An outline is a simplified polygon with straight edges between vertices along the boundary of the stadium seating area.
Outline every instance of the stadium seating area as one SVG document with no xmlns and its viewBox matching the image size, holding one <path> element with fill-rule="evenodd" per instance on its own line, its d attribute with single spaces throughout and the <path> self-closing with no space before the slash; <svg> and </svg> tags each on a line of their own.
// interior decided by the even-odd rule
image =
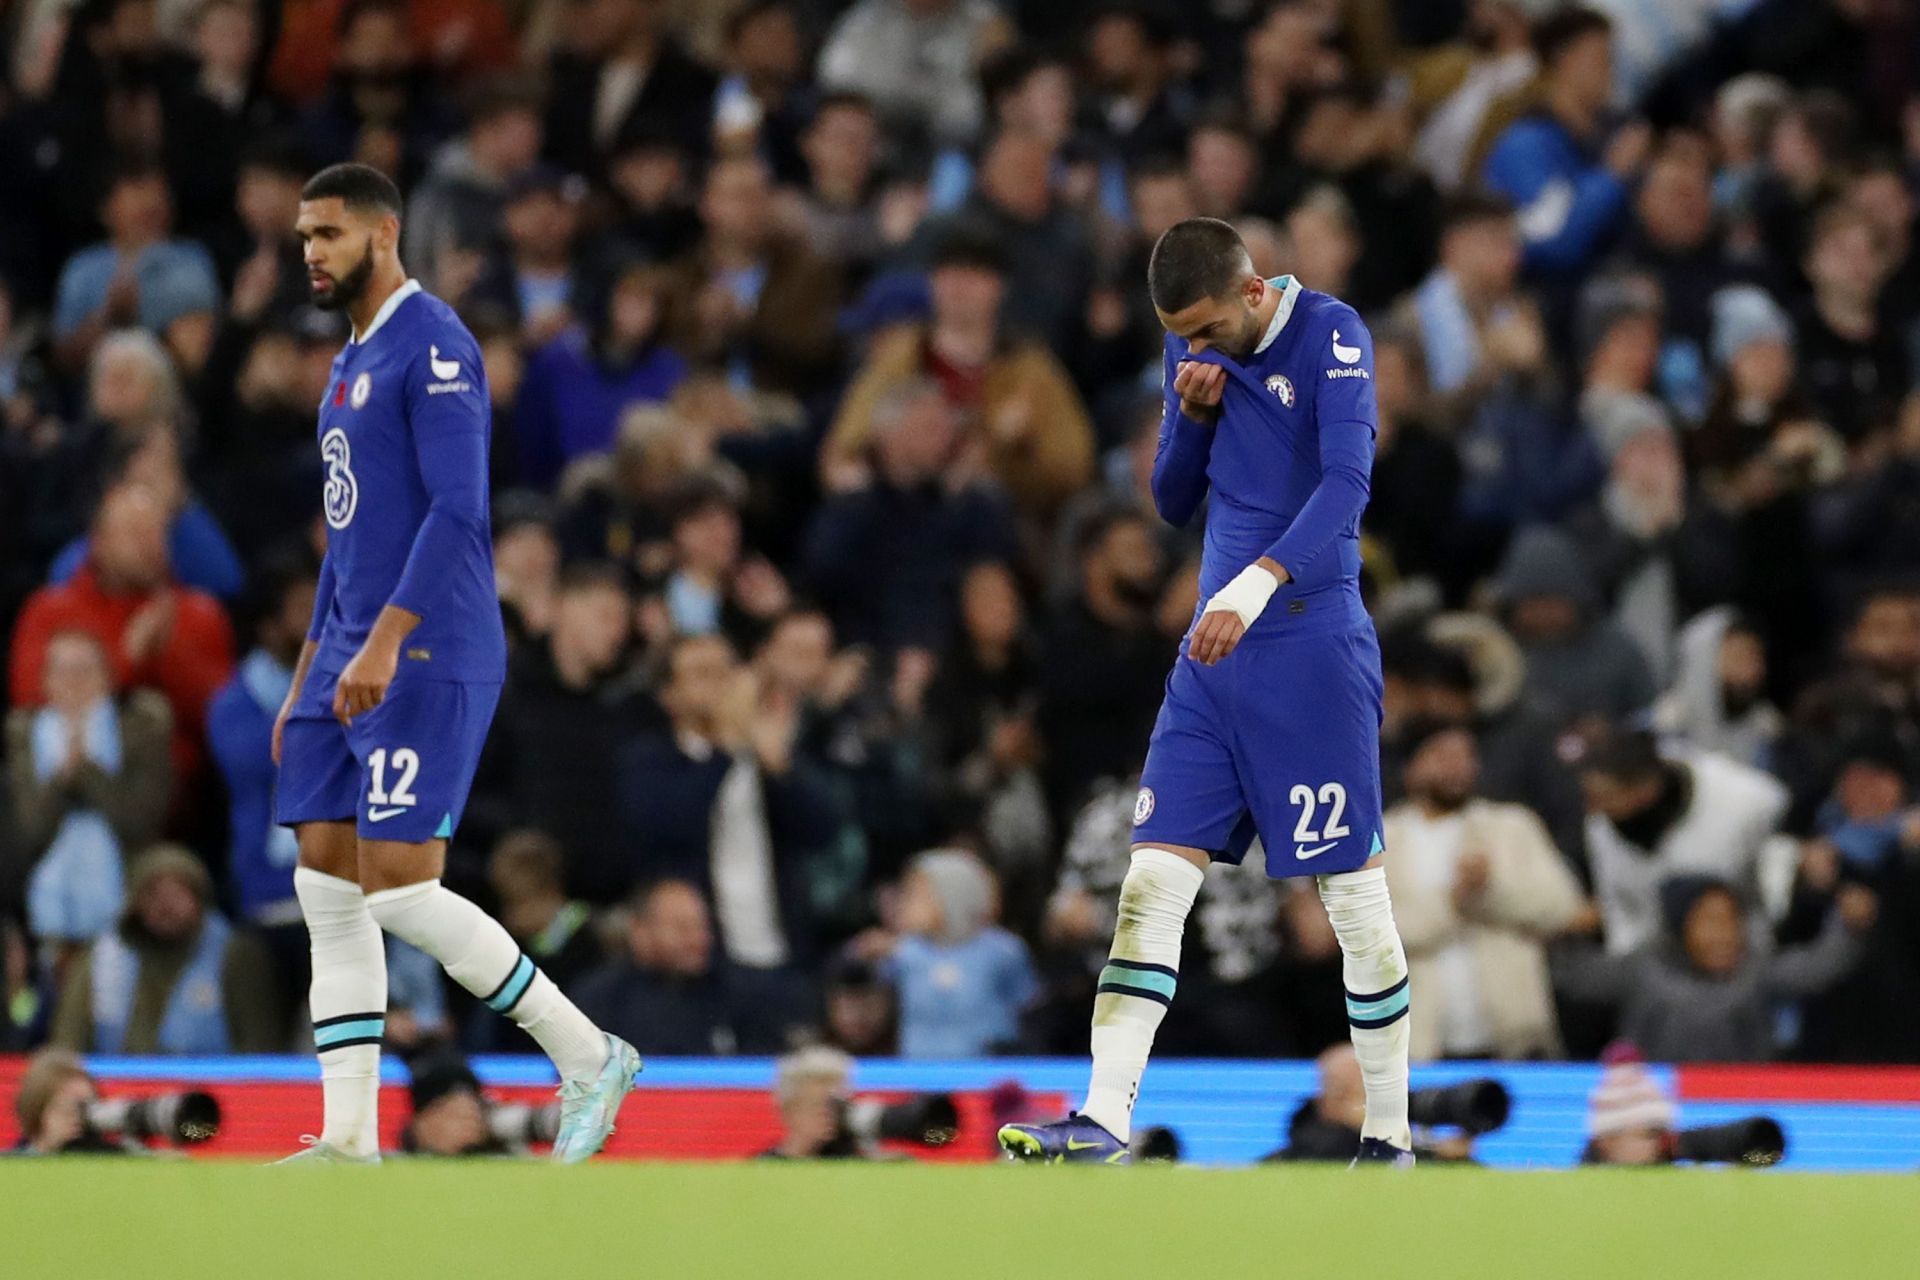
<svg viewBox="0 0 1920 1280">
<path fill-rule="evenodd" d="M 1167 669 L 1195 607 L 1199 528 L 1166 527 L 1145 490 L 1162 409 L 1161 332 L 1144 288 L 1146 251 L 1167 225 L 1201 213 L 1234 221 L 1262 270 L 1350 300 L 1373 329 L 1380 414 L 1364 581 L 1385 654 L 1388 872 L 1413 971 L 1416 1059 L 1593 1060 L 1618 1037 L 1654 1062 L 1920 1063 L 1920 970 L 1920 66 L 1920 17 L 1891 0 L 1596 0 L 1126 0 L 22 0 L 0 13 L 0 640 L 7 695 L 0 815 L 0 1051 L 191 1052 L 164 996 L 197 974 L 224 1052 L 279 1054 L 310 1046 L 291 837 L 272 827 L 268 734 L 308 620 L 324 528 L 314 420 L 345 320 L 311 306 L 292 220 L 307 176 L 348 158 L 385 169 L 406 191 L 405 264 L 481 338 L 493 411 L 494 538 L 511 673 L 447 878 L 490 908 L 587 1012 L 652 1055 L 772 1055 L 809 1036 L 863 1057 L 1079 1056 L 1126 856 L 1139 768 Z M 1213 1059 L 1311 1058 L 1346 1038 L 1338 948 L 1316 896 L 1264 879 L 1257 866 L 1209 873 L 1160 1053 Z M 397 1052 L 528 1053 L 530 1043 L 404 949 L 391 958 Z M 139 965 L 139 984 L 96 981 L 103 935 Z M 1283 1136 L 1263 1111 L 1260 1137 L 1203 1136 L 1230 1159 Z M 215 916 L 233 924 L 211 978 L 199 950 Z M 742 882 L 773 887 L 772 913 L 730 900 Z"/>
</svg>

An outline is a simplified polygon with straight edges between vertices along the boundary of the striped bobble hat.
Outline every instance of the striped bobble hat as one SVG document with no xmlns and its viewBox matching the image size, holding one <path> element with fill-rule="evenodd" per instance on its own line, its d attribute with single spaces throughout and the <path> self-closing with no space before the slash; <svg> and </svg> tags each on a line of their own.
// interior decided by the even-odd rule
<svg viewBox="0 0 1920 1280">
<path fill-rule="evenodd" d="M 1625 1042 L 1614 1042 L 1601 1057 L 1606 1067 L 1600 1083 L 1589 1099 L 1588 1128 L 1590 1137 L 1597 1138 L 1638 1129 L 1671 1130 L 1677 1125 L 1678 1109 L 1646 1067 L 1636 1047 Z"/>
</svg>

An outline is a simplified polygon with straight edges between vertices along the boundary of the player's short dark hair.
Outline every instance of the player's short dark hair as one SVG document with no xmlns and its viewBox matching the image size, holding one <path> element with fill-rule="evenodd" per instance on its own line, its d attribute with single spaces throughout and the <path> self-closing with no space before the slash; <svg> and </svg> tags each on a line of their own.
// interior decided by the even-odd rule
<svg viewBox="0 0 1920 1280">
<path fill-rule="evenodd" d="M 1253 274 L 1250 255 L 1234 226 L 1220 219 L 1199 217 L 1180 221 L 1163 233 L 1154 247 L 1149 264 L 1149 290 L 1154 306 L 1164 313 L 1177 313 L 1205 299 L 1223 298 Z"/>
<path fill-rule="evenodd" d="M 1515 217 L 1515 209 L 1509 201 L 1493 193 L 1482 191 L 1465 191 L 1449 199 L 1442 211 L 1440 230 L 1443 237 L 1452 231 L 1487 222 L 1508 221 Z"/>
<path fill-rule="evenodd" d="M 1581 772 L 1627 783 L 1642 781 L 1659 774 L 1664 766 L 1655 735 L 1648 730 L 1619 728 L 1606 733 L 1591 744 L 1581 764 Z"/>
<path fill-rule="evenodd" d="M 387 175 L 368 165 L 348 162 L 332 165 L 322 170 L 307 182 L 301 193 L 302 201 L 338 198 L 351 210 L 358 213 L 383 212 L 399 217 L 403 214 L 403 202 L 399 189 Z"/>
<path fill-rule="evenodd" d="M 1592 35 L 1611 35 L 1613 23 L 1606 15 L 1593 9 L 1575 6 L 1555 12 L 1535 25 L 1532 36 L 1535 53 L 1542 67 L 1550 70 L 1559 55 L 1575 42 Z"/>
</svg>

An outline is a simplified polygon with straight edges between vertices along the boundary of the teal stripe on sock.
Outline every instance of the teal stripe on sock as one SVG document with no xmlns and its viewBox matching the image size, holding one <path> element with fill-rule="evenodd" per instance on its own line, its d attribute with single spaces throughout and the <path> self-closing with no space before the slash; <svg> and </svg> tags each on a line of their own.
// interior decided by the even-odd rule
<svg viewBox="0 0 1920 1280">
<path fill-rule="evenodd" d="M 485 1002 L 496 1012 L 506 1012 L 516 1004 L 531 984 L 536 971 L 535 967 L 530 959 L 522 955 L 509 978 L 493 996 Z"/>
<path fill-rule="evenodd" d="M 1176 981 L 1173 976 L 1161 973 L 1109 965 L 1101 972 L 1098 985 L 1102 987 L 1132 988 L 1155 993 L 1169 1001 L 1175 995 Z"/>
<path fill-rule="evenodd" d="M 1382 1000 L 1363 1002 L 1347 997 L 1346 1004 L 1350 1019 L 1363 1020 L 1372 1020 L 1395 1017 L 1408 1009 L 1410 1002 L 1409 988 L 1403 988 Z"/>
<path fill-rule="evenodd" d="M 382 1037 L 384 1030 L 384 1018 L 371 1017 L 335 1023 L 316 1029 L 314 1036 L 317 1051 L 323 1051 L 342 1042 Z"/>
</svg>

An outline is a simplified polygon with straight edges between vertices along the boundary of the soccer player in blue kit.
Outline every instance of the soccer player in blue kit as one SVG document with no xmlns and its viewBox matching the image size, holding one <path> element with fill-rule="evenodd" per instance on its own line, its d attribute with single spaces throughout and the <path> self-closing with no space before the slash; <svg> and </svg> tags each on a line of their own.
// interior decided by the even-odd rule
<svg viewBox="0 0 1920 1280">
<path fill-rule="evenodd" d="M 407 278 L 398 256 L 402 197 L 392 182 L 372 167 L 345 163 L 321 171 L 303 189 L 297 222 L 315 304 L 350 316 L 353 337 L 335 360 L 319 420 L 328 542 L 311 626 L 273 733 L 277 822 L 295 829 L 300 849 L 294 887 L 311 937 L 310 1005 L 323 1081 L 324 1129 L 293 1161 L 377 1163 L 379 1060 L 388 997 L 382 929 L 434 956 L 465 989 L 523 1027 L 552 1058 L 561 1077 L 562 1121 L 553 1155 L 563 1163 L 582 1161 L 601 1149 L 641 1063 L 632 1046 L 600 1030 L 527 958 L 502 926 L 440 883 L 447 839 L 459 821 L 505 676 L 505 639 L 492 566 L 488 486 L 490 404 L 478 344 L 450 307 Z"/>
<path fill-rule="evenodd" d="M 1165 408 L 1152 480 L 1154 501 L 1165 520 L 1185 525 L 1209 494 L 1199 608 L 1169 679 L 1135 803 L 1133 857 L 1122 887 L 1109 962 L 1099 978 L 1092 1023 L 1092 1079 L 1083 1109 L 1054 1124 L 1005 1126 L 998 1137 L 1016 1160 L 1126 1163 L 1132 1110 L 1156 1030 L 1175 992 L 1182 935 L 1209 861 L 1238 863 L 1259 835 L 1272 878 L 1313 875 L 1341 947 L 1351 1035 L 1365 1081 L 1366 1109 L 1357 1161 L 1412 1164 L 1408 1109 L 1408 971 L 1381 867 L 1380 727 L 1382 678 L 1377 636 L 1360 598 L 1358 528 L 1367 497 L 1377 419 L 1370 335 L 1352 308 L 1289 277 L 1261 279 L 1236 231 L 1226 222 L 1198 217 L 1173 225 L 1157 242 L 1148 267 L 1151 298 L 1165 329 Z"/>
</svg>

